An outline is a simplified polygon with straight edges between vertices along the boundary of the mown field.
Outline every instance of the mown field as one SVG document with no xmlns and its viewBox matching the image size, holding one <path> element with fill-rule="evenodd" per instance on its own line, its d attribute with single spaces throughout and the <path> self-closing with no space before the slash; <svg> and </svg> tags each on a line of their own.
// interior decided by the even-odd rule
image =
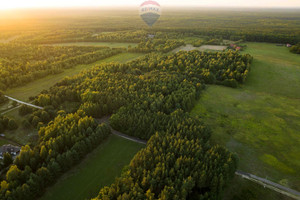
<svg viewBox="0 0 300 200">
<path fill-rule="evenodd" d="M 106 46 L 112 48 L 128 48 L 128 46 L 135 47 L 138 45 L 135 43 L 124 43 L 108 42 L 74 42 L 72 43 L 65 43 L 55 44 L 53 45 L 60 46 Z"/>
<path fill-rule="evenodd" d="M 112 135 L 102 144 L 82 161 L 79 165 L 75 167 L 67 173 L 62 176 L 54 186 L 48 189 L 46 193 L 40 200 L 78 200 L 89 199 L 93 197 L 96 197 L 101 187 L 107 186 L 111 184 L 116 177 L 120 176 L 122 169 L 125 165 L 129 165 L 130 161 L 139 150 L 145 146 L 119 137 Z"/>
<path fill-rule="evenodd" d="M 228 46 L 216 45 L 203 45 L 200 47 L 194 47 L 193 45 L 189 44 L 187 44 L 187 45 L 179 47 L 173 50 L 172 52 L 177 53 L 175 52 L 184 51 L 189 51 L 193 50 L 206 51 L 222 51 L 226 49 L 227 47 Z"/>
<path fill-rule="evenodd" d="M 240 160 L 239 169 L 279 183 L 295 189 L 300 190 L 300 162 L 299 158 L 300 152 L 300 72 L 300 56 L 290 53 L 287 48 L 275 46 L 275 44 L 255 43 L 248 43 L 248 49 L 243 53 L 250 53 L 254 58 L 251 71 L 248 79 L 244 85 L 237 89 L 228 88 L 228 87 L 210 85 L 203 94 L 195 108 L 192 111 L 193 114 L 201 117 L 210 125 L 213 130 L 213 142 L 224 145 L 230 150 L 238 155 Z"/>
</svg>

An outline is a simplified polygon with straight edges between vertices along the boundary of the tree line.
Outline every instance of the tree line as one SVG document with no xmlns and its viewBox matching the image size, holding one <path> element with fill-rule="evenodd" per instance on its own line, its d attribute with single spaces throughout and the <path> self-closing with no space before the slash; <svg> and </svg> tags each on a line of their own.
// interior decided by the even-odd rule
<svg viewBox="0 0 300 200">
<path fill-rule="evenodd" d="M 184 41 L 180 40 L 170 39 L 149 39 L 140 42 L 137 47 L 129 47 L 128 50 L 130 52 L 145 53 L 156 52 L 154 51 L 166 53 L 171 51 L 172 50 L 185 44 Z"/>
<path fill-rule="evenodd" d="M 19 86 L 32 81 L 46 76 L 50 74 L 56 74 L 61 72 L 65 69 L 70 68 L 79 64 L 88 64 L 117 54 L 121 52 L 121 49 L 111 49 L 107 47 L 63 47 L 41 46 L 34 45 L 12 44 L 2 44 L 0 50 L 0 55 L 2 59 L 0 62 L 0 89 L 5 90 L 8 88 Z"/>
<path fill-rule="evenodd" d="M 22 199 L 25 200 L 29 200 L 36 199 L 42 195 L 45 190 L 45 188 L 55 183 L 56 180 L 64 173 L 80 161 L 86 154 L 90 152 L 102 142 L 110 133 L 110 128 L 106 125 L 103 124 L 99 125 L 97 123 L 93 118 L 86 116 L 82 110 L 78 110 L 75 114 L 67 114 L 63 111 L 59 112 L 57 117 L 45 127 L 40 128 L 39 133 L 39 141 L 37 145 L 33 147 L 27 145 L 22 147 L 20 154 L 17 156 L 12 165 L 8 167 L 6 175 L 4 179 L 1 183 L 0 191 L 1 199 L 16 200 Z"/>
</svg>

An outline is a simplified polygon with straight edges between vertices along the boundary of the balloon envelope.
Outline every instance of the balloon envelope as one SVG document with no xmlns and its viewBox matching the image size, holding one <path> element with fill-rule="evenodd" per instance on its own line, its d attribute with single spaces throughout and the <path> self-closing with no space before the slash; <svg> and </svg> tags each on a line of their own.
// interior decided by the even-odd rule
<svg viewBox="0 0 300 200">
<path fill-rule="evenodd" d="M 147 25 L 151 27 L 159 18 L 161 14 L 161 8 L 159 4 L 155 1 L 150 0 L 146 1 L 142 4 L 141 3 L 140 10 L 140 15 L 143 20 Z"/>
</svg>

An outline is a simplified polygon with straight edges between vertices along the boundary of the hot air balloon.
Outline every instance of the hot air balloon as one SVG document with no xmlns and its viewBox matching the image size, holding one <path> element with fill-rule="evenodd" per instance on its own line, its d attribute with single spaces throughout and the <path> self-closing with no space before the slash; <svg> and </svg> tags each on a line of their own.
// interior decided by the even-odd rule
<svg viewBox="0 0 300 200">
<path fill-rule="evenodd" d="M 140 15 L 143 20 L 148 26 L 152 27 L 152 26 L 159 18 L 161 14 L 161 8 L 159 4 L 156 1 L 148 0 L 141 4 L 140 9 Z"/>
</svg>

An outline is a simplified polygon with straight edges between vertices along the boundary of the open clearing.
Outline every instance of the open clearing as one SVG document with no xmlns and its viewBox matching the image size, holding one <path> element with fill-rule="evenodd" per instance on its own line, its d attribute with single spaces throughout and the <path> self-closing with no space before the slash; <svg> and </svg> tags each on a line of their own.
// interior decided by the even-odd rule
<svg viewBox="0 0 300 200">
<path fill-rule="evenodd" d="M 89 69 L 96 65 L 103 63 L 114 62 L 126 62 L 130 60 L 135 59 L 145 54 L 135 53 L 122 53 L 102 60 L 100 60 L 94 63 L 86 65 L 78 65 L 70 69 L 68 69 L 64 70 L 64 72 L 57 74 L 48 76 L 29 83 L 21 87 L 13 88 L 6 91 L 5 90 L 5 94 L 12 97 L 22 101 L 28 102 L 28 98 L 31 96 L 35 96 L 37 95 L 43 90 L 47 89 L 67 76 L 72 76 L 77 74 L 81 71 L 85 69 Z"/>
<path fill-rule="evenodd" d="M 128 48 L 128 46 L 135 47 L 139 44 L 133 43 L 124 43 L 108 42 L 74 42 L 72 43 L 64 43 L 54 44 L 52 45 L 59 46 L 106 46 L 112 48 L 118 48 L 122 47 L 124 48 Z"/>
<path fill-rule="evenodd" d="M 214 45 L 203 45 L 200 47 L 194 47 L 194 46 L 190 44 L 185 44 L 187 45 L 183 46 L 177 48 L 172 51 L 173 52 L 186 51 L 196 50 L 203 51 L 211 50 L 216 51 L 221 51 L 226 49 L 227 47 L 228 46 Z"/>
<path fill-rule="evenodd" d="M 254 43 L 247 43 L 248 47 L 245 53 L 250 53 L 254 58 L 251 71 L 248 79 L 245 84 L 238 89 L 211 85 L 203 94 L 198 103 L 191 113 L 200 116 L 213 128 L 213 142 L 221 144 L 238 154 L 240 161 L 239 169 L 273 181 L 300 191 L 300 159 L 299 161 L 300 150 L 300 55 L 291 54 L 286 47 L 278 47 L 274 44 Z"/>
<path fill-rule="evenodd" d="M 89 199 L 93 197 L 96 197 L 99 191 L 102 187 L 110 185 L 116 177 L 120 176 L 122 169 L 125 165 L 128 165 L 133 157 L 144 145 L 133 142 L 119 137 L 112 134 L 104 143 L 100 144 L 98 148 L 88 155 L 86 159 L 81 162 L 80 164 L 70 171 L 63 175 L 54 186 L 48 189 L 46 193 L 40 200 L 78 200 Z"/>
</svg>

